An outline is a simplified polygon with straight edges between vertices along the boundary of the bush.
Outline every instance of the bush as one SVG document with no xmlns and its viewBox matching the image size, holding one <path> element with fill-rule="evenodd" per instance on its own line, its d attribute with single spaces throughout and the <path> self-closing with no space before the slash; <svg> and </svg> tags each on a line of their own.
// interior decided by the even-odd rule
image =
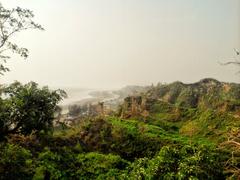
<svg viewBox="0 0 240 180">
<path fill-rule="evenodd" d="M 80 163 L 80 167 L 77 172 L 78 176 L 87 179 L 96 179 L 98 176 L 101 180 L 104 176 L 105 178 L 109 177 L 114 178 L 113 176 L 117 175 L 116 176 L 115 178 L 119 175 L 121 171 L 125 169 L 127 167 L 128 163 L 127 161 L 121 159 L 120 156 L 112 155 L 111 154 L 105 155 L 93 152 L 91 153 L 83 154 L 79 154 L 77 157 L 77 162 Z"/>
<path fill-rule="evenodd" d="M 64 148 L 62 152 L 53 152 L 49 149 L 47 147 L 44 151 L 39 154 L 36 165 L 37 167 L 35 172 L 34 179 L 91 179 L 95 179 L 101 176 L 102 177 L 113 176 L 114 174 L 119 175 L 121 170 L 125 169 L 128 164 L 128 162 L 122 159 L 118 156 L 113 155 L 109 154 L 110 155 L 105 155 L 93 152 L 89 153 L 85 153 L 77 154 L 73 153 L 70 149 Z"/>
<path fill-rule="evenodd" d="M 214 151 L 211 147 L 203 146 L 191 146 L 187 145 L 182 147 L 164 146 L 160 151 L 154 158 L 150 159 L 146 158 L 142 158 L 135 161 L 130 167 L 127 174 L 121 175 L 124 177 L 130 177 L 130 179 L 215 179 L 219 180 L 220 179 L 224 179 L 220 158 L 219 159 L 220 155 Z"/>
<path fill-rule="evenodd" d="M 0 147 L 0 179 L 31 179 L 32 175 L 33 175 L 32 162 L 32 157 L 31 152 L 19 146 L 11 144 L 1 144 Z"/>
<path fill-rule="evenodd" d="M 64 171 L 63 173 L 59 167 L 61 164 L 60 159 L 61 161 L 61 156 L 60 156 L 56 153 L 52 152 L 47 148 L 45 148 L 44 151 L 39 154 L 37 161 L 37 166 L 35 172 L 34 179 L 50 179 L 50 177 L 52 177 L 51 180 L 54 176 L 54 179 L 58 179 L 62 178 L 65 174 L 65 172 Z"/>
</svg>

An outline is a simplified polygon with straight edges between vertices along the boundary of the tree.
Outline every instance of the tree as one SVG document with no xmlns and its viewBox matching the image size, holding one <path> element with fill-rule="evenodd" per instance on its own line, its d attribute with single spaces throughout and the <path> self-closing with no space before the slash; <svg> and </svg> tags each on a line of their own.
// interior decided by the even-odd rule
<svg viewBox="0 0 240 180">
<path fill-rule="evenodd" d="M 33 82 L 23 85 L 19 82 L 15 82 L 4 89 L 5 99 L 0 99 L 0 137 L 4 137 L 10 134 L 21 134 L 26 135 L 31 134 L 34 130 L 38 133 L 42 130 L 46 132 L 50 130 L 53 126 L 54 114 L 58 106 L 57 105 L 62 98 L 66 96 L 65 92 L 61 90 L 57 90 L 53 91 L 49 90 L 48 87 L 39 88 L 37 83 Z"/>
<path fill-rule="evenodd" d="M 11 9 L 12 10 L 6 9 L 0 4 L 0 61 L 1 59 L 0 66 L 0 74 L 4 74 L 6 72 L 10 70 L 2 64 L 6 63 L 6 60 L 10 58 L 9 53 L 14 53 L 19 54 L 22 58 L 27 58 L 29 53 L 27 48 L 19 47 L 18 45 L 11 41 L 12 37 L 17 33 L 21 32 L 28 29 L 36 29 L 43 30 L 43 27 L 33 21 L 34 16 L 33 12 L 27 9 L 23 9 L 19 7 Z"/>
<path fill-rule="evenodd" d="M 39 88 L 37 84 L 33 82 L 23 85 L 18 82 L 16 82 L 7 87 L 0 87 L 0 138 L 10 134 L 15 134 L 17 133 L 26 135 L 31 133 L 34 131 L 39 132 L 43 130 L 45 132 L 51 129 L 53 125 L 54 113 L 59 110 L 57 104 L 62 98 L 66 96 L 65 92 L 61 90 L 52 91 L 48 89 L 48 87 Z M 3 7 L 0 2 L 0 74 L 4 74 L 6 72 L 10 70 L 3 65 L 10 58 L 9 54 L 14 53 L 19 55 L 24 58 L 28 58 L 28 49 L 20 47 L 12 41 L 13 36 L 17 33 L 30 29 L 44 30 L 42 26 L 38 24 L 33 21 L 34 15 L 32 11 L 18 7 L 9 10 Z M 6 96 L 2 96 L 3 93 Z"/>
</svg>

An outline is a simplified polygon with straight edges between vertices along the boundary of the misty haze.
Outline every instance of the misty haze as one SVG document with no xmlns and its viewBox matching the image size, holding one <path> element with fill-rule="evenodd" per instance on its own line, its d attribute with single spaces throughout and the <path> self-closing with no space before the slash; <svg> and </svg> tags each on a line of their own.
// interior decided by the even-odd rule
<svg viewBox="0 0 240 180">
<path fill-rule="evenodd" d="M 137 180 L 154 179 L 240 179 L 240 81 L 239 77 L 240 53 L 240 0 L 234 0 L 113 0 L 40 0 L 0 0 L 0 163 L 0 179 L 123 179 Z"/>
</svg>

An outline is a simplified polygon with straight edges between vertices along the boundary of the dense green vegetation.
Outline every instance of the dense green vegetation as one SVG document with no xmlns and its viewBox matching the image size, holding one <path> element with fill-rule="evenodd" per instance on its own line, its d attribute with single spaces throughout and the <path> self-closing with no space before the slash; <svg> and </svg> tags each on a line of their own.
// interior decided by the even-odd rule
<svg viewBox="0 0 240 180">
<path fill-rule="evenodd" d="M 222 158 L 221 152 L 215 149 L 215 145 L 207 140 L 198 141 L 196 140 L 192 141 L 187 137 L 183 137 L 176 134 L 171 134 L 157 126 L 147 124 L 133 120 L 124 120 L 116 118 L 109 118 L 106 120 L 99 119 L 91 120 L 86 120 L 80 126 L 65 130 L 57 131 L 51 136 L 46 136 L 39 138 L 32 135 L 31 137 L 11 137 L 9 143 L 1 145 L 1 160 L 0 167 L 2 179 L 8 178 L 32 179 L 42 179 L 47 176 L 52 179 L 175 179 L 198 178 L 203 179 L 207 178 L 216 179 L 220 179 L 224 177 L 223 173 Z M 23 177 L 18 176 L 15 170 L 17 168 Z M 8 168 L 10 164 L 11 168 Z"/>
<path fill-rule="evenodd" d="M 181 105 L 162 100 L 158 98 L 148 100 L 150 92 L 157 91 L 158 86 L 139 97 L 126 98 L 126 102 L 123 103 L 120 114 L 82 118 L 73 126 L 52 126 L 58 111 L 57 104 L 65 94 L 61 91 L 51 91 L 47 87 L 39 88 L 35 82 L 24 85 L 17 82 L 1 90 L 6 95 L 1 100 L 1 106 L 0 120 L 1 124 L 0 179 L 224 179 L 228 178 L 237 179 L 239 174 L 233 168 L 239 168 L 239 151 L 235 151 L 233 146 L 226 144 L 222 146 L 227 139 L 228 132 L 234 129 L 236 133 L 240 124 L 238 113 L 238 104 L 231 103 L 232 109 L 215 108 L 207 108 L 197 105 L 192 106 Z M 141 112 L 148 112 L 147 116 Z M 123 118 L 127 112 L 127 118 Z"/>
<path fill-rule="evenodd" d="M 64 92 L 60 90 L 54 91 L 50 91 L 47 87 L 39 88 L 37 84 L 33 82 L 23 85 L 18 82 L 16 82 L 4 88 L 2 88 L 2 92 L 5 96 L 5 98 L 0 99 L 0 134 L 1 138 L 3 138 L 10 134 L 20 134 L 29 135 L 34 131 L 35 133 L 39 133 L 44 130 L 46 132 L 52 129 L 53 125 L 54 114 L 57 109 L 57 103 L 65 96 Z"/>
</svg>

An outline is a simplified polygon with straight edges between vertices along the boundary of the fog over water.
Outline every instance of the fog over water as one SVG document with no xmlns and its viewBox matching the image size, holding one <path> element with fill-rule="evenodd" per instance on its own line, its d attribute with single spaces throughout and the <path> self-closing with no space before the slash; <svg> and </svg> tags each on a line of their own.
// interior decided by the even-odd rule
<svg viewBox="0 0 240 180">
<path fill-rule="evenodd" d="M 188 83 L 197 81 L 203 78 L 210 77 L 223 81 L 240 82 L 237 68 L 233 66 L 222 66 L 218 63 L 234 59 L 234 48 L 240 49 L 240 0 L 234 0 L 166 0 L 66 0 L 1 0 L 4 7 L 25 7 L 31 9 L 36 16 L 35 20 L 41 24 L 46 30 L 42 32 L 36 31 L 27 31 L 15 36 L 15 42 L 29 49 L 30 55 L 26 61 L 14 55 L 7 65 L 12 70 L 0 78 L 1 82 L 8 83 L 17 80 L 22 82 L 35 81 L 42 85 L 48 85 L 52 87 L 105 88 L 119 88 L 129 84 L 144 85 L 160 82 L 170 82 L 178 80 Z"/>
<path fill-rule="evenodd" d="M 88 94 L 91 92 L 95 90 L 84 89 L 76 88 L 60 88 L 65 90 L 68 96 L 68 97 L 64 99 L 61 103 L 61 105 L 65 106 L 66 105 L 73 104 L 83 99 L 91 98 L 92 96 Z"/>
</svg>

